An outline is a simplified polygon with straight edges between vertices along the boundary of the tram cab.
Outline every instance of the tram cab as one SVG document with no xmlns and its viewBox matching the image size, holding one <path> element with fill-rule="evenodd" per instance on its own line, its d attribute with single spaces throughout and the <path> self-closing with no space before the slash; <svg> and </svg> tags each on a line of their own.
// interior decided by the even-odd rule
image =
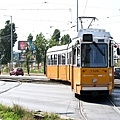
<svg viewBox="0 0 120 120">
<path fill-rule="evenodd" d="M 73 62 L 73 80 L 71 78 L 72 87 L 75 91 L 76 93 L 86 95 L 95 95 L 93 94 L 105 95 L 110 94 L 113 90 L 114 85 L 114 81 L 113 76 L 114 78 L 113 71 L 114 73 L 113 66 L 113 45 L 112 38 L 109 32 L 107 32 L 103 29 L 81 29 L 78 33 L 78 38 L 75 39 L 75 40 L 77 44 L 73 45 L 73 61 L 75 61 L 74 59 L 76 58 L 76 64 Z"/>
</svg>

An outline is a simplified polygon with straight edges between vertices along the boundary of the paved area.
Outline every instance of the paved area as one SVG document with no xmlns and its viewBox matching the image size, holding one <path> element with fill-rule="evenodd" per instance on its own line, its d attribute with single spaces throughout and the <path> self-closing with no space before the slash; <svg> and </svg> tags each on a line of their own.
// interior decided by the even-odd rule
<svg viewBox="0 0 120 120">
<path fill-rule="evenodd" d="M 29 76 L 26 72 L 24 76 L 26 78 L 28 75 L 32 80 L 33 78 L 35 81 L 46 80 L 50 80 L 42 73 L 30 73 Z M 115 88 L 116 87 L 120 87 L 120 79 L 114 79 Z M 2 76 L 6 77 L 4 76 L 9 76 L 9 73 L 3 73 L 0 75 L 0 79 Z M 23 79 L 23 75 L 22 78 L 20 79 Z M 14 78 L 16 78 L 15 76 Z M 35 77 L 36 78 L 34 78 L 34 77 Z M 24 78 L 24 80 L 25 80 L 25 79 Z"/>
<path fill-rule="evenodd" d="M 120 87 L 120 79 L 115 79 L 114 81 L 115 87 Z"/>
</svg>

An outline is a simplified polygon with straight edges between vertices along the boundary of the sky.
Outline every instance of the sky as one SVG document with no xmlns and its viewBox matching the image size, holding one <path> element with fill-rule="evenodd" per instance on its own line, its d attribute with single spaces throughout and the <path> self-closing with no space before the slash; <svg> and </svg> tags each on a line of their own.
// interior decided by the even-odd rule
<svg viewBox="0 0 120 120">
<path fill-rule="evenodd" d="M 18 35 L 17 41 L 22 41 L 26 41 L 29 34 L 31 33 L 33 36 L 33 40 L 35 40 L 37 34 L 40 34 L 41 31 L 47 40 L 53 33 L 55 29 L 59 29 L 61 32 L 61 36 L 68 33 L 72 37 L 76 37 L 77 33 L 77 0 L 23 0 L 0 0 L 0 29 L 4 28 L 6 20 L 11 20 L 11 15 L 12 17 L 12 22 L 15 23 L 16 27 L 16 32 Z M 96 28 L 104 29 L 109 32 L 111 33 L 111 35 L 116 42 L 119 43 L 120 39 L 119 31 L 120 23 L 120 0 L 78 0 L 78 17 L 82 16 L 97 17 L 98 20 L 93 23 L 91 27 Z M 16 41 L 14 49 L 12 50 L 17 51 L 18 47 L 18 42 L 17 43 Z M 85 25 L 87 25 L 88 20 L 84 21 Z M 79 26 L 79 30 L 80 28 L 80 24 L 78 24 Z"/>
</svg>

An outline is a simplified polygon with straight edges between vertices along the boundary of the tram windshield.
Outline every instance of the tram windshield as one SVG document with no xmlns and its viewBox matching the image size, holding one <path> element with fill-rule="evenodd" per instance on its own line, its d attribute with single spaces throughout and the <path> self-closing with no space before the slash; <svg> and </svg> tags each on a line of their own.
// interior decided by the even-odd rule
<svg viewBox="0 0 120 120">
<path fill-rule="evenodd" d="M 84 67 L 107 67 L 108 63 L 108 45 L 105 43 L 90 43 L 88 44 L 82 44 L 81 47 L 81 66 Z"/>
</svg>

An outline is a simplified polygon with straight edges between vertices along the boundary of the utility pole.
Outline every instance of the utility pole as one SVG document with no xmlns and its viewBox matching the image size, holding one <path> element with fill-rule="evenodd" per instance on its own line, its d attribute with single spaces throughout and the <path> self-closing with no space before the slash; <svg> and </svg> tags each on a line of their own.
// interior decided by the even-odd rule
<svg viewBox="0 0 120 120">
<path fill-rule="evenodd" d="M 12 31 L 13 31 L 12 28 L 12 16 L 10 16 L 11 18 L 11 69 L 13 69 L 13 42 Z"/>
<path fill-rule="evenodd" d="M 77 1 L 77 33 L 78 31 L 78 25 L 79 27 L 78 22 L 78 0 Z"/>
<path fill-rule="evenodd" d="M 6 16 L 10 17 L 11 25 L 11 34 L 10 32 L 11 40 L 11 59 L 10 66 L 12 70 L 13 68 L 13 35 L 12 31 L 13 33 L 12 22 L 12 16 L 7 15 L 3 15 Z"/>
</svg>

